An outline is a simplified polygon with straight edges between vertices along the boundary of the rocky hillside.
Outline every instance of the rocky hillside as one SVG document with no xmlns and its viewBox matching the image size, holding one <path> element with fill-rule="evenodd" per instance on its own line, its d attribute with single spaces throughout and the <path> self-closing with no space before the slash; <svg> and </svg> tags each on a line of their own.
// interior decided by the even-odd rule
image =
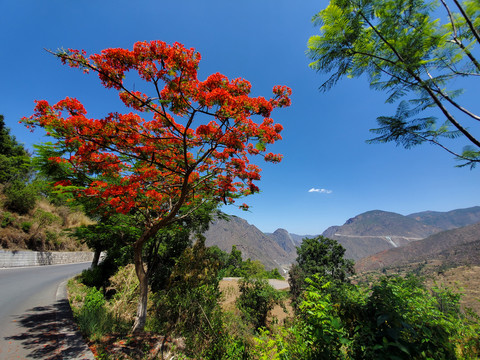
<svg viewBox="0 0 480 360">
<path fill-rule="evenodd" d="M 479 222 L 480 222 L 480 206 L 463 209 L 459 209 L 446 212 L 425 211 L 408 215 L 407 216 L 425 224 L 446 230 L 462 227 Z"/>
<path fill-rule="evenodd" d="M 82 213 L 74 211 L 64 206 L 55 206 L 44 199 L 38 200 L 32 210 L 25 214 L 19 214 L 1 207 L 4 197 L 0 194 L 0 249 L 17 250 L 54 251 L 83 251 L 88 250 L 86 245 L 73 238 L 67 230 L 68 229 L 82 225 L 87 225 L 93 222 Z"/>
<path fill-rule="evenodd" d="M 288 236 L 280 230 L 280 234 L 285 238 L 280 241 L 281 245 L 275 241 L 273 237 L 267 235 L 254 226 L 249 224 L 246 220 L 232 215 L 228 221 L 220 219 L 215 221 L 204 235 L 206 236 L 206 245 L 209 246 L 217 245 L 221 250 L 229 252 L 234 244 L 242 253 L 244 260 L 250 258 L 253 260 L 260 260 L 268 270 L 275 268 L 287 268 L 296 259 L 296 252 L 293 252 L 290 240 L 288 240 Z M 283 245 L 288 251 L 284 250 Z"/>
<path fill-rule="evenodd" d="M 423 240 L 410 243 L 402 247 L 394 248 L 368 256 L 360 260 L 356 264 L 356 270 L 360 272 L 367 271 L 378 270 L 385 268 L 404 266 L 408 264 L 417 263 L 427 261 L 438 260 L 445 264 L 450 264 L 451 266 L 468 265 L 480 265 L 480 222 L 475 224 L 460 228 L 444 231 L 430 236 Z"/>
<path fill-rule="evenodd" d="M 322 235 L 335 239 L 346 248 L 346 257 L 357 260 L 367 256 L 393 248 L 401 247 L 447 229 L 450 229 L 475 223 L 480 217 L 480 207 L 471 207 L 473 208 L 455 210 L 447 212 L 436 212 L 426 211 L 405 216 L 395 213 L 377 210 L 367 212 L 350 219 L 342 226 L 333 226 L 324 231 Z"/>
<path fill-rule="evenodd" d="M 462 224 L 474 224 L 480 216 L 480 206 L 471 208 L 455 210 L 447 212 L 435 212 L 429 211 L 416 213 L 406 216 L 395 213 L 377 210 L 367 212 L 356 216 L 350 219 L 342 226 L 333 226 L 324 231 L 322 235 L 338 240 L 346 249 L 346 257 L 356 260 L 384 251 L 394 248 L 399 248 L 410 243 L 418 241 L 432 235 Z M 259 229 L 239 217 L 232 217 L 230 221 L 219 220 L 212 224 L 209 231 L 205 234 L 207 238 L 207 245 L 217 245 L 223 250 L 229 252 L 233 244 L 242 251 L 244 257 L 262 261 L 269 269 L 275 267 L 280 268 L 289 266 L 296 258 L 296 247 L 300 246 L 302 239 L 306 237 L 313 237 L 317 235 L 300 235 L 292 234 L 284 229 L 279 229 L 272 233 L 263 233 Z"/>
<path fill-rule="evenodd" d="M 296 240 L 287 230 L 283 229 L 278 229 L 273 233 L 266 233 L 266 235 L 273 239 L 284 251 L 290 254 L 291 253 L 296 253 L 296 246 L 300 246 L 301 240 L 299 242 L 297 237 Z"/>
</svg>

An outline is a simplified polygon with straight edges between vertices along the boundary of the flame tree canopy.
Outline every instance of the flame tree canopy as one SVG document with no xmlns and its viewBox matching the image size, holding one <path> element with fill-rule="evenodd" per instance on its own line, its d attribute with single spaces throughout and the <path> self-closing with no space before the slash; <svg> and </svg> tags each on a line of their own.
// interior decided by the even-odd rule
<svg viewBox="0 0 480 360">
<path fill-rule="evenodd" d="M 266 161 L 279 162 L 282 155 L 265 152 L 267 145 L 281 139 L 282 126 L 271 119 L 270 114 L 275 107 L 289 106 L 291 90 L 283 86 L 274 86 L 274 98 L 250 97 L 251 84 L 243 79 L 230 80 L 220 73 L 211 74 L 204 82 L 196 79 L 200 54 L 177 43 L 170 46 L 160 41 L 135 43 L 133 50 L 121 49 L 108 49 L 87 57 L 84 51 L 72 50 L 56 52 L 63 63 L 97 73 L 104 86 L 118 90 L 120 98 L 132 112 L 124 113 L 111 113 L 100 119 L 90 118 L 80 101 L 68 97 L 52 105 L 44 100 L 36 101 L 35 114 L 22 120 L 30 127 L 42 126 L 57 140 L 55 146 L 63 149 L 71 156 L 50 158 L 56 162 L 68 162 L 74 171 L 87 175 L 92 180 L 83 188 L 75 190 L 77 195 L 101 198 L 105 206 L 117 212 L 127 213 L 133 210 L 140 212 L 147 218 L 164 219 L 184 205 L 196 204 L 208 197 L 215 197 L 232 204 L 236 195 L 248 195 L 259 191 L 254 182 L 260 179 L 260 167 L 250 164 L 249 157 L 262 154 Z M 135 70 L 141 78 L 152 85 L 153 96 L 127 89 L 123 82 L 126 71 Z M 258 124 L 251 119 L 256 113 L 264 119 Z M 71 181 L 62 181 L 57 186 L 69 186 Z"/>
<path fill-rule="evenodd" d="M 279 162 L 283 156 L 267 152 L 267 146 L 281 139 L 282 126 L 269 117 L 274 108 L 290 106 L 291 89 L 284 86 L 274 86 L 272 99 L 250 96 L 251 83 L 239 78 L 231 80 L 219 73 L 212 74 L 204 81 L 197 80 L 197 70 L 201 57 L 199 53 L 178 43 L 169 45 L 161 41 L 136 42 L 132 49 L 105 49 L 101 53 L 88 56 L 84 50 L 60 50 L 55 53 L 64 64 L 97 74 L 104 87 L 117 90 L 120 98 L 129 111 L 124 113 L 113 112 L 102 118 L 88 118 L 86 110 L 79 100 L 67 97 L 53 105 L 44 100 L 36 101 L 34 115 L 21 119 L 29 127 L 41 126 L 56 140 L 55 147 L 62 156 L 52 156 L 50 160 L 68 165 L 71 176 L 55 184 L 64 190 L 74 192 L 76 196 L 98 199 L 104 212 L 133 213 L 141 219 L 143 233 L 134 245 L 137 275 L 144 271 L 140 253 L 144 243 L 151 238 L 163 227 L 182 218 L 209 200 L 234 203 L 236 198 L 258 192 L 256 181 L 260 180 L 260 168 L 249 161 L 256 154 L 271 162 Z M 148 94 L 126 88 L 124 81 L 125 74 L 134 70 L 150 87 L 152 92 Z M 259 115 L 261 121 L 252 120 L 253 115 Z M 82 187 L 74 181 L 82 177 Z"/>
</svg>

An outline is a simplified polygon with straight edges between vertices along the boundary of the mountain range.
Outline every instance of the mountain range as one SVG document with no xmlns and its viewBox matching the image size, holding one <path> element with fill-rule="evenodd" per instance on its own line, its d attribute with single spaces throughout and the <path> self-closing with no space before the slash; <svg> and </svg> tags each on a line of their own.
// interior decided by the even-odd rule
<svg viewBox="0 0 480 360">
<path fill-rule="evenodd" d="M 480 265 L 480 222 L 475 224 L 440 232 L 432 235 L 423 240 L 410 243 L 404 246 L 387 250 L 368 256 L 357 261 L 355 265 L 357 272 L 379 270 L 384 268 L 401 267 L 409 264 L 435 260 L 440 260 L 444 265 L 453 264 L 456 266 L 463 265 Z"/>
<path fill-rule="evenodd" d="M 480 206 L 464 209 L 460 209 L 444 212 L 425 211 L 407 215 L 401 215 L 396 213 L 378 210 L 369 211 L 358 215 L 348 220 L 341 226 L 331 226 L 320 235 L 335 239 L 346 248 L 346 257 L 356 261 L 374 254 L 396 248 L 401 249 L 410 244 L 414 244 L 435 234 L 439 234 L 445 231 L 471 225 L 480 222 Z M 242 252 L 243 257 L 261 261 L 267 269 L 277 268 L 286 269 L 296 260 L 296 247 L 300 245 L 303 238 L 317 236 L 292 234 L 284 229 L 279 229 L 272 233 L 264 233 L 243 219 L 232 215 L 228 221 L 219 219 L 212 223 L 209 229 L 205 234 L 207 246 L 216 245 L 223 250 L 229 252 L 234 244 Z"/>
</svg>

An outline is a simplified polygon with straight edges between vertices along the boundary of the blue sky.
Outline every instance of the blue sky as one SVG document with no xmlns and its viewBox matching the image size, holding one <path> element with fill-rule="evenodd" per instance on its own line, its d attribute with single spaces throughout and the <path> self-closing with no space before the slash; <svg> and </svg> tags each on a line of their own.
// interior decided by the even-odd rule
<svg viewBox="0 0 480 360">
<path fill-rule="evenodd" d="M 55 102 L 67 96 L 79 98 L 91 116 L 101 117 L 114 110 L 121 110 L 115 92 L 104 89 L 96 77 L 65 66 L 43 49 L 72 48 L 84 49 L 89 53 L 112 47 L 131 48 L 135 41 L 152 40 L 177 41 L 202 53 L 200 79 L 214 72 L 221 72 L 230 78 L 241 77 L 251 81 L 254 95 L 270 96 L 273 85 L 288 85 L 293 91 L 291 108 L 276 110 L 271 117 L 284 126 L 283 139 L 272 150 L 284 154 L 284 160 L 277 165 L 265 164 L 260 184 L 261 193 L 244 199 L 252 207 L 248 213 L 227 206 L 222 210 L 242 217 L 263 231 L 272 232 L 280 227 L 297 234 L 319 234 L 332 225 L 342 225 L 347 219 L 365 211 L 377 209 L 405 214 L 427 210 L 443 211 L 480 205 L 479 169 L 455 168 L 456 162 L 446 153 L 428 144 L 408 151 L 393 145 L 369 145 L 364 142 L 373 135 L 367 130 L 376 126 L 375 117 L 394 114 L 395 106 L 384 104 L 385 94 L 370 90 L 366 79 L 344 80 L 328 93 L 319 93 L 318 87 L 326 77 L 308 68 L 309 61 L 305 54 L 307 39 L 318 32 L 310 20 L 327 2 L 306 0 L 296 2 L 283 0 L 205 1 L 191 0 L 163 1 L 19 0 L 2 3 L 0 14 L 1 38 L 0 76 L 1 82 L 0 112 L 18 140 L 30 148 L 35 143 L 46 141 L 41 132 L 31 133 L 17 122 L 21 117 L 31 115 L 35 99 L 44 99 Z M 478 88 L 470 86 L 465 99 L 477 106 Z"/>
</svg>

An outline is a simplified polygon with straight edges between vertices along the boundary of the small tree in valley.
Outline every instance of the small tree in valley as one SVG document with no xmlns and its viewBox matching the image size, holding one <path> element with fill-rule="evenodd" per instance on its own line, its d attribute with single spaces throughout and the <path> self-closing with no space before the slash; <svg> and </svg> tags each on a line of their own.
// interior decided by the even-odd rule
<svg viewBox="0 0 480 360">
<path fill-rule="evenodd" d="M 140 296 L 133 331 L 142 330 L 145 324 L 148 289 L 148 280 L 143 257 L 144 245 L 163 228 L 187 217 L 209 199 L 233 204 L 237 197 L 259 192 L 255 182 L 260 179 L 260 167 L 250 163 L 251 156 L 262 155 L 266 161 L 279 162 L 282 155 L 265 152 L 267 145 L 279 140 L 282 127 L 269 117 L 273 108 L 289 106 L 291 90 L 283 85 L 273 87 L 274 98 L 250 97 L 251 84 L 243 79 L 230 80 L 218 72 L 201 81 L 196 78 L 200 54 L 177 43 L 170 45 L 160 41 L 137 42 L 132 49 L 107 49 L 87 57 L 84 51 L 62 50 L 55 53 L 64 64 L 96 73 L 105 87 L 117 90 L 122 101 L 132 112 L 122 114 L 114 112 L 101 119 L 88 118 L 86 110 L 79 100 L 67 97 L 53 105 L 44 100 L 36 101 L 35 114 L 22 120 L 29 126 L 42 126 L 57 140 L 55 145 L 72 155 L 65 157 L 52 157 L 51 160 L 68 164 L 76 174 L 82 174 L 87 184 L 78 188 L 68 181 L 58 182 L 58 186 L 80 197 L 93 197 L 101 199 L 101 211 L 134 215 L 141 234 L 133 245 L 135 269 L 140 282 Z M 151 85 L 153 93 L 149 95 L 126 88 L 124 81 L 125 72 L 136 71 L 141 78 Z M 263 121 L 253 122 L 252 115 L 260 115 Z"/>
<path fill-rule="evenodd" d="M 347 282 L 349 276 L 354 274 L 354 264 L 353 260 L 344 258 L 345 248 L 335 240 L 321 236 L 313 238 L 307 238 L 303 239 L 301 246 L 297 248 L 297 263 L 292 266 L 289 272 L 289 282 L 292 294 L 295 299 L 302 293 L 305 288 L 305 278 L 310 277 L 316 274 L 328 281 L 341 282 Z"/>
</svg>

